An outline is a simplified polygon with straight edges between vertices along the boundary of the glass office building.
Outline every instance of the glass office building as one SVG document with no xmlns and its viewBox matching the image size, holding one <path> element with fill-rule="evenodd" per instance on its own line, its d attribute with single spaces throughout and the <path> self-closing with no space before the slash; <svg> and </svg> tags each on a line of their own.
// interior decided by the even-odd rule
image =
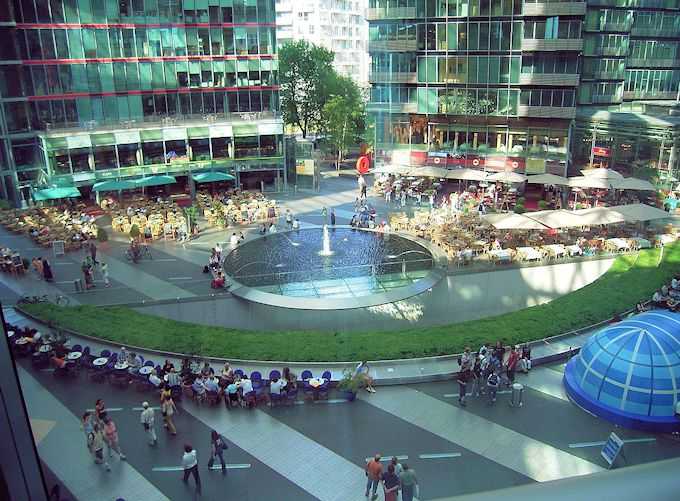
<svg viewBox="0 0 680 501">
<path fill-rule="evenodd" d="M 512 169 L 528 173 L 550 172 L 563 175 L 581 161 L 580 148 L 590 114 L 634 109 L 640 115 L 652 108 L 639 109 L 643 102 L 675 99 L 678 83 L 676 44 L 678 17 L 677 0 L 647 0 L 650 8 L 636 7 L 646 0 L 593 0 L 602 6 L 580 1 L 522 0 L 371 0 L 369 6 L 369 48 L 372 58 L 370 111 L 376 120 L 375 137 L 378 154 L 398 163 L 469 166 L 495 170 Z M 647 124 L 659 124 L 648 117 Z M 620 10 L 625 16 L 611 14 Z"/>
<path fill-rule="evenodd" d="M 33 187 L 51 185 L 87 187 L 102 179 L 119 179 L 161 173 L 179 177 L 210 169 L 234 173 L 243 184 L 261 187 L 260 181 L 279 186 L 285 183 L 282 121 L 279 114 L 274 0 L 5 0 L 0 11 L 0 137 L 1 195 L 15 202 L 28 198 Z"/>
</svg>

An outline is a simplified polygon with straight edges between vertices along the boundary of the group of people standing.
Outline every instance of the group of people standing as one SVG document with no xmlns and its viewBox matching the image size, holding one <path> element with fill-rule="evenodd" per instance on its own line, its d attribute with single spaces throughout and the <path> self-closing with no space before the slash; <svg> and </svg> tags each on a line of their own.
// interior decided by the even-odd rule
<svg viewBox="0 0 680 501">
<path fill-rule="evenodd" d="M 408 465 L 399 463 L 397 457 L 393 457 L 387 467 L 387 471 L 384 471 L 380 454 L 376 454 L 366 465 L 365 470 L 367 481 L 365 496 L 367 499 L 372 494 L 371 501 L 378 499 L 377 488 L 382 481 L 385 498 L 385 501 L 397 501 L 399 491 L 401 491 L 401 501 L 412 501 L 415 497 L 419 497 L 418 489 L 419 491 L 418 481 L 414 470 L 410 469 Z"/>
<path fill-rule="evenodd" d="M 46 258 L 42 257 L 33 257 L 31 264 L 38 277 L 48 282 L 52 282 L 54 279 L 50 263 Z"/>
<path fill-rule="evenodd" d="M 111 286 L 110 282 L 108 266 L 105 262 L 97 260 L 97 247 L 94 242 L 90 242 L 86 250 L 87 254 L 83 259 L 81 263 L 81 270 L 83 274 L 85 290 L 95 287 L 94 280 L 94 276 L 95 270 L 99 269 L 106 288 Z"/>
</svg>

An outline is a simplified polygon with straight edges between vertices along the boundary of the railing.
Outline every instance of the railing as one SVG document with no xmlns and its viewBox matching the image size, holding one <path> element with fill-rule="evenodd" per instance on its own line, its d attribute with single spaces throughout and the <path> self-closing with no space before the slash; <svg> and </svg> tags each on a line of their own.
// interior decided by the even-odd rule
<svg viewBox="0 0 680 501">
<path fill-rule="evenodd" d="M 653 68 L 664 67 L 671 68 L 680 67 L 680 59 L 668 59 L 646 58 L 630 58 L 630 57 L 626 59 L 626 63 L 627 67 Z"/>
<path fill-rule="evenodd" d="M 395 8 L 371 8 L 367 9 L 366 19 L 369 21 L 374 21 L 386 19 L 403 19 L 401 18 L 410 19 L 416 17 L 416 7 L 397 7 Z"/>
<path fill-rule="evenodd" d="M 592 55 L 599 56 L 623 56 L 627 55 L 628 51 L 628 46 L 622 47 L 594 47 L 594 54 Z M 590 53 L 585 55 L 591 55 Z"/>
<path fill-rule="evenodd" d="M 633 25 L 631 30 L 631 34 L 637 36 L 663 37 L 667 37 L 671 38 L 680 37 L 680 33 L 678 30 L 656 27 L 642 27 Z"/>
<path fill-rule="evenodd" d="M 533 106 L 526 106 L 520 105 L 518 108 L 518 116 L 524 117 L 547 118 L 574 119 L 576 114 L 576 107 L 555 107 Z"/>
<path fill-rule="evenodd" d="M 373 112 L 398 113 L 417 113 L 418 108 L 417 103 L 381 103 L 369 102 L 366 110 Z"/>
<path fill-rule="evenodd" d="M 583 39 L 522 39 L 521 49 L 524 51 L 579 51 L 583 49 Z"/>
<path fill-rule="evenodd" d="M 584 15 L 586 11 L 586 2 L 571 1 L 573 2 L 552 2 L 524 3 L 522 11 L 523 15 L 526 16 L 567 15 Z"/>
<path fill-rule="evenodd" d="M 592 75 L 591 79 L 604 80 L 624 80 L 624 73 L 621 71 L 595 71 Z"/>
<path fill-rule="evenodd" d="M 564 74 L 542 73 L 521 73 L 519 83 L 523 85 L 535 85 L 558 86 L 577 86 L 579 81 L 579 74 Z"/>
<path fill-rule="evenodd" d="M 281 119 L 281 114 L 277 112 L 267 111 L 259 112 L 237 112 L 206 114 L 196 114 L 154 115 L 125 120 L 107 120 L 72 122 L 62 122 L 58 123 L 42 122 L 45 132 L 57 132 L 63 130 L 82 129 L 80 130 L 94 131 L 144 128 L 148 126 L 168 126 L 185 125 L 189 122 L 193 122 L 199 125 L 207 125 L 220 122 L 246 122 L 270 119 Z"/>
<path fill-rule="evenodd" d="M 600 23 L 600 31 L 624 32 L 628 32 L 631 28 L 633 24 L 632 21 L 627 21 L 625 22 L 604 22 Z"/>
<path fill-rule="evenodd" d="M 379 83 L 385 82 L 386 83 L 417 83 L 417 72 L 387 72 L 371 72 L 369 76 L 369 81 Z"/>
<path fill-rule="evenodd" d="M 377 51 L 400 52 L 411 52 L 416 51 L 418 45 L 416 40 L 375 40 L 373 41 L 369 41 L 369 52 Z"/>
<path fill-rule="evenodd" d="M 603 104 L 616 103 L 620 103 L 622 99 L 620 95 L 594 95 L 590 97 L 593 104 Z"/>
</svg>

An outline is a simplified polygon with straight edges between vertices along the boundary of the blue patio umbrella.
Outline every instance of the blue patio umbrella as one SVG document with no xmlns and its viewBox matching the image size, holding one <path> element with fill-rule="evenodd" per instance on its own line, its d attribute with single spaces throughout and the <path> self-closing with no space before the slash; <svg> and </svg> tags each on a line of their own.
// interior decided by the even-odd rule
<svg viewBox="0 0 680 501">
<path fill-rule="evenodd" d="M 166 175 L 155 175 L 136 179 L 134 182 L 137 187 L 147 187 L 167 185 L 176 183 L 176 178 L 172 176 Z"/>
<path fill-rule="evenodd" d="M 93 190 L 97 192 L 104 191 L 115 191 L 131 189 L 137 188 L 136 184 L 132 181 L 128 180 L 112 180 L 110 181 L 104 181 L 96 183 L 93 187 Z"/>
<path fill-rule="evenodd" d="M 200 183 L 212 182 L 227 181 L 235 180 L 235 176 L 222 172 L 208 172 L 204 173 L 194 174 L 192 177 L 195 182 Z"/>
<path fill-rule="evenodd" d="M 53 187 L 40 190 L 34 192 L 33 195 L 34 200 L 38 201 L 42 201 L 55 199 L 68 198 L 80 197 L 81 195 L 80 191 L 75 187 Z"/>
</svg>

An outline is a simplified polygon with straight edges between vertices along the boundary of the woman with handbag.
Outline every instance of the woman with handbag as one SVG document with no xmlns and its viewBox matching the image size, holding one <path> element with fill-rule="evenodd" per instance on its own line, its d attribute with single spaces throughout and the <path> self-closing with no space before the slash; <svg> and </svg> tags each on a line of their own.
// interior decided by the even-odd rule
<svg viewBox="0 0 680 501">
<path fill-rule="evenodd" d="M 164 422 L 164 426 L 172 435 L 176 435 L 177 431 L 173 420 L 173 416 L 177 409 L 173 399 L 170 386 L 166 383 L 161 393 L 161 410 Z"/>
<path fill-rule="evenodd" d="M 403 470 L 399 477 L 401 490 L 402 501 L 413 501 L 414 497 L 415 496 L 419 497 L 418 488 L 418 482 L 414 470 L 410 469 L 407 464 L 402 464 Z"/>
<path fill-rule="evenodd" d="M 222 468 L 222 473 L 226 475 L 226 466 L 223 454 L 228 447 L 225 438 L 214 430 L 211 430 L 211 457 L 208 463 L 208 468 L 211 469 L 214 463 L 215 458 L 219 458 Z"/>
</svg>

